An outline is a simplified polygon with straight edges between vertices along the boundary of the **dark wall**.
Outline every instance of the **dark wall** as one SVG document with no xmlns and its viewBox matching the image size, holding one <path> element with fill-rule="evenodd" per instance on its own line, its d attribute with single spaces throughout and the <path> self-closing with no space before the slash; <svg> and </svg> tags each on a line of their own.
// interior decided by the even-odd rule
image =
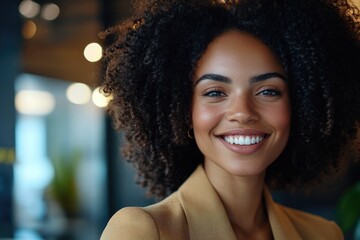
<svg viewBox="0 0 360 240">
<path fill-rule="evenodd" d="M 15 156 L 15 126 L 14 87 L 14 82 L 20 68 L 20 57 L 21 39 L 20 35 L 21 21 L 18 11 L 19 1 L 9 0 L 3 0 L 0 10 L 0 210 L 0 239 L 13 237 L 13 208 L 12 203 L 13 181 L 13 164 Z"/>
</svg>

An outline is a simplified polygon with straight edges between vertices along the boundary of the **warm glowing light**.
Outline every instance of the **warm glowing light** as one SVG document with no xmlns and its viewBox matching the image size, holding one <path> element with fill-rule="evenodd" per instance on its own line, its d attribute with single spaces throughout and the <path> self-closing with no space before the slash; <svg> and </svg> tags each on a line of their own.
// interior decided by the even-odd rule
<svg viewBox="0 0 360 240">
<path fill-rule="evenodd" d="M 102 57 L 102 47 L 97 43 L 91 43 L 87 45 L 84 50 L 84 55 L 86 59 L 90 62 L 95 62 L 99 61 Z"/>
<path fill-rule="evenodd" d="M 22 35 L 25 39 L 29 39 L 33 37 L 34 37 L 35 33 L 36 35 L 37 28 L 36 24 L 33 21 L 29 20 L 25 22 L 22 28 Z"/>
<path fill-rule="evenodd" d="M 112 98 L 111 96 L 106 96 L 101 92 L 100 87 L 98 87 L 93 91 L 92 96 L 92 100 L 95 105 L 101 108 L 105 107 L 107 106 L 109 102 Z"/>
<path fill-rule="evenodd" d="M 21 90 L 16 94 L 15 99 L 15 106 L 18 112 L 22 114 L 35 115 L 46 115 L 52 112 L 55 106 L 55 101 L 54 97 L 51 93 L 43 91 L 31 90 Z"/>
<path fill-rule="evenodd" d="M 67 88 L 66 95 L 69 101 L 75 104 L 85 104 L 89 102 L 91 98 L 91 90 L 86 84 L 80 83 L 73 83 Z"/>
<path fill-rule="evenodd" d="M 32 18 L 39 14 L 40 10 L 40 5 L 37 3 L 30 0 L 24 0 L 20 3 L 19 7 L 19 11 L 23 16 L 28 18 Z"/>
<path fill-rule="evenodd" d="M 60 8 L 56 4 L 52 3 L 48 3 L 43 6 L 41 13 L 41 17 L 46 20 L 51 21 L 55 19 L 59 16 L 60 12 Z"/>
</svg>

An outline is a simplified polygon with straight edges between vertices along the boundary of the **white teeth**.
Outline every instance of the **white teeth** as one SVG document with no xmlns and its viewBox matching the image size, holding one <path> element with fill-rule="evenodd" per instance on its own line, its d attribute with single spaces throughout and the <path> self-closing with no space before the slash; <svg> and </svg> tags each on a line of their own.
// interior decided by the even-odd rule
<svg viewBox="0 0 360 240">
<path fill-rule="evenodd" d="M 250 136 L 236 135 L 234 136 L 228 136 L 224 137 L 224 140 L 227 142 L 231 144 L 244 145 L 249 145 L 256 144 L 262 141 L 265 138 L 262 136 Z"/>
</svg>

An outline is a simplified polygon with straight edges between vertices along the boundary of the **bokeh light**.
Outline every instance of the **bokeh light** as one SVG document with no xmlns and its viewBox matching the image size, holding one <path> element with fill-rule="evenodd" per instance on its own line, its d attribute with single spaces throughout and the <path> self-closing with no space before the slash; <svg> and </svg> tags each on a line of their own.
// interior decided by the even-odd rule
<svg viewBox="0 0 360 240">
<path fill-rule="evenodd" d="M 54 20 L 59 16 L 60 12 L 60 8 L 56 4 L 52 3 L 47 3 L 42 7 L 41 16 L 44 19 L 50 21 Z"/>
<path fill-rule="evenodd" d="M 106 96 L 101 92 L 100 87 L 98 87 L 93 91 L 92 96 L 92 100 L 94 104 L 98 107 L 103 108 L 107 106 L 112 97 L 110 96 Z"/>
<path fill-rule="evenodd" d="M 86 59 L 90 62 L 95 62 L 99 61 L 102 57 L 102 48 L 100 44 L 94 42 L 87 45 L 84 50 L 84 55 Z"/>
<path fill-rule="evenodd" d="M 28 20 L 24 22 L 22 29 L 22 35 L 24 39 L 30 39 L 35 36 L 35 35 L 37 31 L 37 27 L 35 23 L 36 22 L 30 21 L 32 20 Z"/>
<path fill-rule="evenodd" d="M 90 87 L 85 84 L 81 83 L 73 83 L 67 88 L 66 95 L 69 101 L 75 104 L 86 104 L 90 101 L 91 97 L 91 91 Z"/>
<path fill-rule="evenodd" d="M 46 115 L 52 112 L 55 106 L 55 99 L 53 95 L 51 93 L 43 91 L 33 90 L 21 90 L 16 94 L 15 101 L 15 106 L 18 112 L 22 114 L 33 115 Z"/>
<path fill-rule="evenodd" d="M 28 18 L 32 18 L 38 15 L 40 11 L 40 5 L 37 3 L 33 1 L 29 0 L 24 0 L 20 3 L 19 7 L 19 11 L 24 17 Z"/>
</svg>

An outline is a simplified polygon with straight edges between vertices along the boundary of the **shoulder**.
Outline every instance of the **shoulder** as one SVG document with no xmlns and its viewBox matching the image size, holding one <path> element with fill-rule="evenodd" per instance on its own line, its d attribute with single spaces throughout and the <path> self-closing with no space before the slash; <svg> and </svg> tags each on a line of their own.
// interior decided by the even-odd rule
<svg viewBox="0 0 360 240">
<path fill-rule="evenodd" d="M 144 239 L 170 239 L 174 240 L 179 239 L 186 239 L 188 235 L 188 228 L 184 211 L 180 202 L 179 203 L 177 192 L 176 192 L 158 203 L 143 208 L 131 207 L 124 208 L 117 212 L 110 220 L 103 232 L 100 240 L 127 239 L 131 240 Z"/>
<path fill-rule="evenodd" d="M 151 215 L 155 222 L 159 231 L 160 238 L 163 239 L 173 239 L 171 240 L 180 239 L 187 239 L 188 233 L 188 227 L 183 207 L 178 198 L 178 192 L 176 192 L 171 195 L 165 199 L 158 203 L 144 208 L 147 212 Z"/>
<path fill-rule="evenodd" d="M 323 239 L 332 240 L 330 239 L 339 240 L 344 239 L 342 231 L 339 227 L 334 221 L 330 221 L 326 219 L 319 216 L 294 209 L 283 206 L 280 205 L 283 210 L 289 218 L 295 227 L 304 239 Z"/>
<path fill-rule="evenodd" d="M 159 239 L 159 235 L 156 224 L 150 214 L 141 208 L 135 207 L 128 207 L 120 210 L 112 216 L 104 230 L 101 237 L 101 240 L 126 239 L 130 240 L 153 239 Z"/>
</svg>

